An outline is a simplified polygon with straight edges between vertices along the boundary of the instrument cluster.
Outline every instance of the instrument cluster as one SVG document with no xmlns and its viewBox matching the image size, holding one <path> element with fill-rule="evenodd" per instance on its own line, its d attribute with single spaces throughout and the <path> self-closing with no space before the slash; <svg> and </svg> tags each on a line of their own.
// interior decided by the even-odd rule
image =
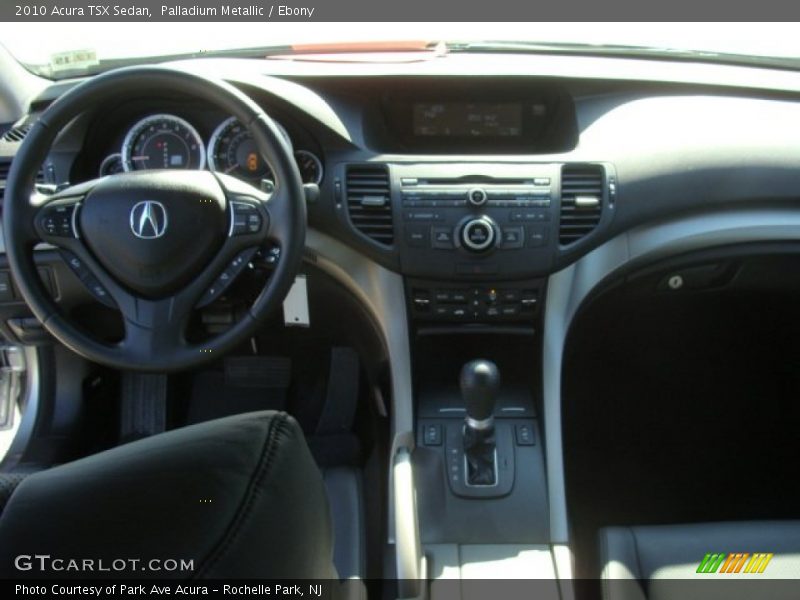
<svg viewBox="0 0 800 600">
<path fill-rule="evenodd" d="M 160 113 L 149 115 L 138 120 L 127 130 L 119 151 L 106 156 L 99 168 L 99 175 L 103 176 L 121 172 L 156 169 L 207 169 L 232 175 L 257 186 L 265 180 L 274 181 L 271 167 L 257 150 L 255 142 L 250 133 L 235 117 L 226 118 L 216 126 L 207 141 L 189 121 L 173 114 Z M 320 183 L 324 175 L 322 162 L 316 154 L 306 149 L 298 149 L 293 152 L 304 183 Z M 276 121 L 278 127 L 289 145 L 293 147 L 292 140 L 284 127 Z"/>
</svg>

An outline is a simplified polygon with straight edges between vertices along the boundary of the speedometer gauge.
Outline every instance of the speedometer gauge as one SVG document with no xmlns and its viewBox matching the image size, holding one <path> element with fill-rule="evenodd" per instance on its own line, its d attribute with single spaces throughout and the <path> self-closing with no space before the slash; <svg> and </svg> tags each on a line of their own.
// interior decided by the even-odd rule
<svg viewBox="0 0 800 600">
<path fill-rule="evenodd" d="M 208 153 L 208 163 L 211 170 L 226 173 L 253 182 L 259 182 L 263 179 L 273 179 L 273 175 L 268 164 L 258 151 L 256 143 L 247 128 L 242 125 L 235 117 L 231 117 L 219 125 L 213 133 L 209 142 Z M 291 142 L 287 133 L 281 125 L 275 122 L 277 127 L 286 141 L 291 147 Z"/>
<path fill-rule="evenodd" d="M 136 123 L 129 131 L 124 140 L 122 150 L 122 163 L 125 171 L 153 169 L 204 169 L 206 160 L 205 147 L 201 137 L 191 124 L 177 116 L 166 114 L 159 114 L 147 117 Z"/>
</svg>

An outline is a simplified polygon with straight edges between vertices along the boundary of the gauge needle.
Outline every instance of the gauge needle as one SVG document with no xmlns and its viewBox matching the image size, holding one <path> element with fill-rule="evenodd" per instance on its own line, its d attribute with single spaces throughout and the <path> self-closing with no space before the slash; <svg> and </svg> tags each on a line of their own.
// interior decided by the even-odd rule
<svg viewBox="0 0 800 600">
<path fill-rule="evenodd" d="M 224 171 L 226 174 L 231 172 L 235 170 L 238 166 L 239 165 L 235 164 L 229 167 Z"/>
<path fill-rule="evenodd" d="M 131 160 L 147 160 L 151 157 L 148 155 L 142 155 L 140 156 L 135 156 L 131 157 Z"/>
</svg>

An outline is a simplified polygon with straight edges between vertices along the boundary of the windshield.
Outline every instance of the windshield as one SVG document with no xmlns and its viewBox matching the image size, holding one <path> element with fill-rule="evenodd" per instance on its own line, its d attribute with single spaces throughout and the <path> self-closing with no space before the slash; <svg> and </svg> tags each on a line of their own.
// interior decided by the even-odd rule
<svg viewBox="0 0 800 600">
<path fill-rule="evenodd" d="M 0 41 L 16 59 L 34 73 L 55 79 L 99 71 L 132 62 L 160 57 L 211 55 L 241 51 L 243 55 L 258 56 L 274 53 L 288 54 L 307 44 L 339 44 L 341 50 L 352 44 L 354 49 L 364 51 L 363 42 L 399 41 L 411 39 L 434 44 L 442 41 L 451 50 L 527 52 L 563 50 L 602 53 L 613 50 L 615 54 L 643 52 L 697 58 L 711 61 L 738 58 L 767 65 L 800 66 L 800 42 L 796 34 L 796 23 L 602 23 L 488 23 L 368 23 L 296 23 L 194 23 L 176 27 L 175 23 L 162 22 L 142 24 L 120 23 L 87 24 L 41 23 L 19 23 L 0 32 Z M 180 33 L 185 26 L 189 30 L 185 36 Z"/>
</svg>

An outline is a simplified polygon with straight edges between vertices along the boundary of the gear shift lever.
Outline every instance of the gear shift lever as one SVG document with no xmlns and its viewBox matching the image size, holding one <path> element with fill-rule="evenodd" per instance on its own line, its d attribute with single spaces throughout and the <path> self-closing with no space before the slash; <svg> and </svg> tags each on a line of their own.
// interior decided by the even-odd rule
<svg viewBox="0 0 800 600">
<path fill-rule="evenodd" d="M 466 409 L 466 423 L 468 427 L 479 430 L 493 427 L 493 413 L 497 394 L 500 384 L 500 376 L 497 366 L 491 361 L 478 359 L 468 362 L 462 368 L 460 378 L 460 386 Z"/>
<path fill-rule="evenodd" d="M 496 365 L 489 360 L 474 360 L 465 364 L 461 371 L 460 386 L 466 409 L 466 415 L 463 439 L 464 450 L 467 466 L 466 480 L 469 485 L 495 485 L 497 481 L 493 413 L 500 382 L 500 375 Z"/>
</svg>

